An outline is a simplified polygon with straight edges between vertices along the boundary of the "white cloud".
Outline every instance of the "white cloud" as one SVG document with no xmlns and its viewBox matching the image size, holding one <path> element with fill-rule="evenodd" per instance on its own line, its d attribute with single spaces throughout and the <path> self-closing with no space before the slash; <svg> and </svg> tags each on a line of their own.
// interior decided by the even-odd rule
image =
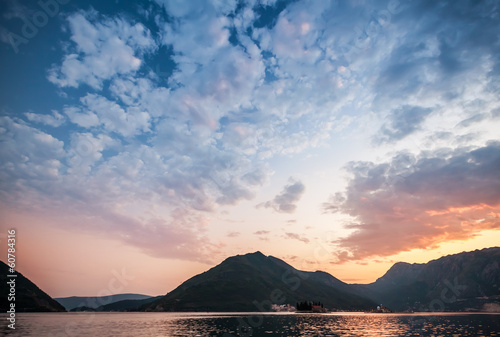
<svg viewBox="0 0 500 337">
<path fill-rule="evenodd" d="M 38 164 L 46 160 L 63 158 L 65 152 L 63 148 L 63 143 L 49 134 L 27 125 L 21 121 L 13 119 L 9 117 L 4 116 L 0 118 L 0 133 L 4 145 L 1 147 L 2 157 L 7 162 L 31 163 Z"/>
<path fill-rule="evenodd" d="M 229 29 L 230 23 L 229 19 L 214 6 L 214 4 L 206 1 L 197 1 L 177 3 L 176 1 L 156 1 L 164 4 L 167 14 L 181 18 L 188 15 L 192 18 L 188 20 L 182 19 L 176 20 L 170 23 L 165 22 L 163 27 L 163 43 L 166 45 L 172 45 L 175 51 L 181 55 L 175 55 L 174 60 L 178 63 L 178 67 L 184 72 L 189 72 L 189 68 L 198 64 L 205 65 L 215 60 L 215 56 L 221 48 L 229 46 Z M 185 59 L 183 55 L 187 56 Z"/>
<path fill-rule="evenodd" d="M 85 112 L 82 112 L 82 109 L 77 107 L 66 107 L 63 112 L 67 115 L 71 122 L 82 127 L 88 128 L 99 125 L 99 119 L 97 115 L 91 111 L 86 110 Z"/>
<path fill-rule="evenodd" d="M 40 197 L 40 192 L 50 195 L 56 185 L 60 184 L 60 176 L 63 170 L 61 162 L 65 156 L 64 143 L 46 133 L 31 127 L 18 120 L 14 120 L 8 117 L 0 117 L 0 141 L 2 145 L 0 149 L 0 158 L 2 158 L 0 165 L 0 190 L 2 194 L 2 200 L 9 203 L 12 208 L 31 209 Z"/>
<path fill-rule="evenodd" d="M 135 106 L 128 107 L 126 112 L 122 107 L 102 96 L 93 94 L 89 94 L 81 99 L 82 102 L 91 112 L 96 114 L 99 118 L 100 124 L 103 124 L 106 130 L 116 132 L 126 137 L 132 136 L 149 131 L 150 121 L 150 117 L 148 113 Z"/>
<path fill-rule="evenodd" d="M 102 158 L 102 151 L 111 147 L 119 147 L 119 142 L 105 135 L 99 135 L 95 136 L 90 133 L 73 133 L 71 137 L 70 147 L 68 151 L 68 163 L 72 168 L 67 171 L 71 174 L 80 175 L 88 174 L 96 162 Z"/>
<path fill-rule="evenodd" d="M 120 18 L 112 19 L 108 18 L 99 23 L 97 19 L 99 15 L 95 12 L 73 14 L 68 19 L 73 41 L 76 45 L 75 52 L 66 55 L 63 60 L 61 66 L 55 66 L 49 71 L 48 80 L 61 87 L 79 87 L 83 82 L 95 89 L 101 89 L 103 80 L 112 79 L 115 75 L 135 73 L 140 67 L 142 63 L 140 56 L 145 52 L 149 52 L 155 49 L 156 45 L 149 32 L 143 25 L 139 23 L 132 25 L 124 19 Z"/>
<path fill-rule="evenodd" d="M 125 78 L 115 78 L 110 85 L 110 90 L 115 97 L 119 98 L 124 105 L 131 106 L 135 106 L 149 113 L 153 117 L 172 115 L 172 108 L 170 102 L 170 89 L 168 88 L 156 86 L 150 79 L 138 77 L 129 77 Z"/>
<path fill-rule="evenodd" d="M 52 110 L 52 115 L 44 114 L 40 114 L 29 112 L 25 113 L 25 115 L 29 121 L 42 124 L 47 125 L 54 127 L 58 127 L 62 125 L 65 121 L 65 117 L 55 110 Z"/>
</svg>

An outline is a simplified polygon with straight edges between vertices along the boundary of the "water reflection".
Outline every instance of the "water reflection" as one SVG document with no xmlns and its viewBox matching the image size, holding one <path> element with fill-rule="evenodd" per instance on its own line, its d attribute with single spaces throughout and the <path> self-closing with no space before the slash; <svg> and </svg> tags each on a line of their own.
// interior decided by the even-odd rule
<svg viewBox="0 0 500 337">
<path fill-rule="evenodd" d="M 500 315 L 448 314 L 423 315 L 347 314 L 326 314 L 322 315 L 306 314 L 285 314 L 281 313 L 269 314 L 199 314 L 143 313 L 69 313 L 53 314 L 19 314 L 15 331 L 11 331 L 4 327 L 0 330 L 0 335 L 17 336 L 59 337 L 94 336 L 110 337 L 115 336 L 167 336 L 221 336 L 226 337 L 239 336 L 369 336 L 500 336 Z"/>
</svg>

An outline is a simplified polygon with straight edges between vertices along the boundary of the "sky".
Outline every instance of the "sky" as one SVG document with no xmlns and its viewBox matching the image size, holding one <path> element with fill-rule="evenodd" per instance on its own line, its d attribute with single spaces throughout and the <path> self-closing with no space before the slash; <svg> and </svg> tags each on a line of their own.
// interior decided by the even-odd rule
<svg viewBox="0 0 500 337">
<path fill-rule="evenodd" d="M 105 295 L 128 292 L 156 295 L 167 293 L 188 278 L 215 266 L 229 256 L 259 251 L 282 259 L 299 269 L 325 271 L 348 283 L 370 283 L 380 277 L 397 261 L 421 263 L 450 254 L 499 245 L 500 239 L 500 13 L 498 1 L 429 1 L 392 0 L 372 1 L 192 0 L 111 1 L 53 0 L 7 0 L 0 2 L 0 238 L 5 251 L 7 229 L 16 228 L 17 269 L 53 297 Z"/>
</svg>

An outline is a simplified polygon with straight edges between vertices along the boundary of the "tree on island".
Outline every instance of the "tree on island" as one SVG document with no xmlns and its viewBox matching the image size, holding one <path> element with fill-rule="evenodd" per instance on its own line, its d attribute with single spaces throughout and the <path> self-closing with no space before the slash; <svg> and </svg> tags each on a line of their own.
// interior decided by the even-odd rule
<svg viewBox="0 0 500 337">
<path fill-rule="evenodd" d="M 313 309 L 313 307 L 319 307 L 324 308 L 323 304 L 320 302 L 303 301 L 301 302 L 297 302 L 296 305 L 296 309 L 299 311 L 312 311 Z"/>
</svg>

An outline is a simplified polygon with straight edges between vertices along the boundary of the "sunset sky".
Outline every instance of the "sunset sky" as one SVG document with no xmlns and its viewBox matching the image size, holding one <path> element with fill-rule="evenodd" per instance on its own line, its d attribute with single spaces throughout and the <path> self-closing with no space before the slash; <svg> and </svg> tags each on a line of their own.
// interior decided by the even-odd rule
<svg viewBox="0 0 500 337">
<path fill-rule="evenodd" d="M 1 261 L 6 261 L 6 235 L 9 228 L 17 229 L 17 269 L 53 297 L 102 295 L 131 292 L 153 295 L 165 294 L 193 275 L 209 269 L 229 256 L 258 251 L 281 258 L 300 270 L 323 270 L 348 283 L 374 282 L 396 261 L 423 262 L 453 253 L 500 245 L 500 7 L 497 1 L 387 1 L 168 0 L 143 1 L 7 0 L 0 2 L 0 217 Z"/>
</svg>

